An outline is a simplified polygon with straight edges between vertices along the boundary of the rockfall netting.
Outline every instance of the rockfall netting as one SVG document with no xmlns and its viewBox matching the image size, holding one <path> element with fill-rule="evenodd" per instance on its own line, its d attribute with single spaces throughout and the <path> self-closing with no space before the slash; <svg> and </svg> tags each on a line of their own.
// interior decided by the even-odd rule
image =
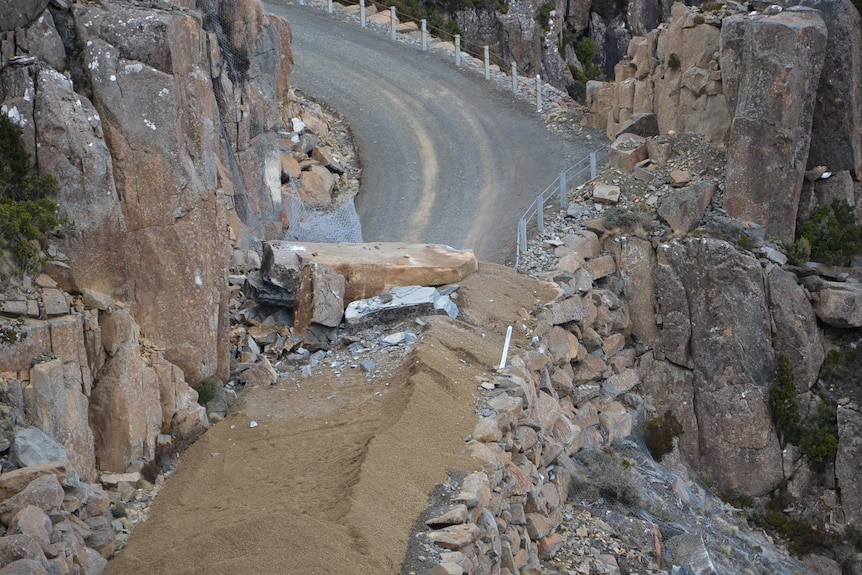
<svg viewBox="0 0 862 575">
<path fill-rule="evenodd" d="M 287 228 L 284 239 L 292 241 L 334 243 L 351 242 L 362 242 L 362 235 L 360 222 L 352 198 L 347 198 L 336 205 L 324 211 L 320 211 L 309 208 L 304 205 L 300 197 L 295 183 L 291 178 L 289 187 L 290 191 L 283 196 L 285 210 L 287 214 Z"/>
<path fill-rule="evenodd" d="M 631 439 L 614 443 L 613 449 L 583 449 L 571 459 L 574 472 L 569 491 L 570 502 L 582 505 L 611 526 L 626 542 L 661 553 L 662 571 L 673 574 L 764 575 L 793 575 L 809 571 L 792 557 L 770 542 L 762 532 L 750 527 L 741 512 L 725 502 L 681 469 L 686 466 L 672 453 L 670 466 L 656 463 L 644 445 Z M 669 467 L 680 468 L 680 473 L 672 471 Z"/>
</svg>

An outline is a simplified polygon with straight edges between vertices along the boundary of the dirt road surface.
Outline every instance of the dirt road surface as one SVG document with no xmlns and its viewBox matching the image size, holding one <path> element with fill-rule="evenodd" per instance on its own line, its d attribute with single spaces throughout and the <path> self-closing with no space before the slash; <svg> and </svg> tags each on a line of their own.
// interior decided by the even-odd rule
<svg viewBox="0 0 862 575">
<path fill-rule="evenodd" d="M 154 504 L 149 520 L 136 529 L 127 547 L 107 566 L 106 575 L 209 574 L 383 575 L 399 573 L 413 522 L 425 508 L 432 487 L 447 480 L 447 470 L 476 471 L 479 465 L 460 453 L 477 420 L 473 410 L 480 377 L 492 373 L 499 362 L 506 326 L 515 325 L 513 354 L 528 341 L 518 318 L 554 296 L 552 288 L 497 264 L 481 264 L 480 271 L 463 281 L 457 302 L 463 312 L 457 321 L 443 316 L 432 316 L 408 360 L 387 379 L 369 382 L 359 368 L 337 379 L 321 370 L 298 386 L 292 381 L 242 392 L 239 408 L 212 429 L 181 457 L 179 472 L 173 475 Z M 389 330 L 419 329 L 411 317 Z"/>
<path fill-rule="evenodd" d="M 563 171 L 598 146 L 577 133 L 563 135 L 548 130 L 533 104 L 488 81 L 479 73 L 455 67 L 453 58 L 421 50 L 312 7 L 295 5 L 284 0 L 267 0 L 266 9 L 291 21 L 295 67 L 291 83 L 305 93 L 340 111 L 353 130 L 364 170 L 356 203 L 366 241 L 395 241 L 440 243 L 461 249 L 473 249 L 481 260 L 503 263 L 513 257 L 518 220 L 535 198 Z"/>
</svg>

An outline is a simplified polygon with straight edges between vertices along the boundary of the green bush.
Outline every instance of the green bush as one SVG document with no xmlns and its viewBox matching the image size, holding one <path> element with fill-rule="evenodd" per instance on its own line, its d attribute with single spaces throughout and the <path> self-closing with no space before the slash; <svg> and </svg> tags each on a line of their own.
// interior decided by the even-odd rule
<svg viewBox="0 0 862 575">
<path fill-rule="evenodd" d="M 215 376 L 210 376 L 201 381 L 197 386 L 193 386 L 193 388 L 198 394 L 198 403 L 203 406 L 206 406 L 211 400 L 215 398 L 218 389 L 221 385 L 221 381 Z"/>
<path fill-rule="evenodd" d="M 583 37 L 576 42 L 574 48 L 575 54 L 578 60 L 585 68 L 594 63 L 598 51 L 598 47 L 595 41 L 589 37 Z"/>
<path fill-rule="evenodd" d="M 802 226 L 798 232 L 797 238 L 804 238 L 809 242 L 811 249 L 811 256 L 813 260 L 828 264 L 845 266 L 850 265 L 851 257 L 862 253 L 862 226 L 856 224 L 854 209 L 844 200 L 834 200 L 830 205 L 822 206 L 815 211 L 811 219 Z"/>
<path fill-rule="evenodd" d="M 797 241 L 786 243 L 786 248 L 788 259 L 792 264 L 798 264 L 810 261 L 811 257 L 811 246 L 807 238 L 801 236 Z"/>
<path fill-rule="evenodd" d="M 546 2 L 538 9 L 534 19 L 540 27 L 542 31 L 546 32 L 550 30 L 551 14 L 555 7 L 554 2 Z"/>
<path fill-rule="evenodd" d="M 809 424 L 805 426 L 799 444 L 800 451 L 807 457 L 812 466 L 819 471 L 824 471 L 829 463 L 834 461 L 837 454 L 838 442 L 837 410 L 830 403 L 821 399 Z"/>
<path fill-rule="evenodd" d="M 52 198 L 58 191 L 58 181 L 51 175 L 31 175 L 30 170 L 30 158 L 21 141 L 21 130 L 4 114 L 0 114 L 0 252 L 11 250 L 21 268 L 26 268 L 38 251 L 34 243 L 59 225 L 57 214 L 58 206 Z"/>
<path fill-rule="evenodd" d="M 679 70 L 681 67 L 681 62 L 679 58 L 675 53 L 671 53 L 668 58 L 667 64 L 670 69 L 675 70 Z"/>
<path fill-rule="evenodd" d="M 789 443 L 794 445 L 798 444 L 801 435 L 800 412 L 798 403 L 795 376 L 789 361 L 785 356 L 779 356 L 776 377 L 769 391 L 769 403 L 772 416 L 782 448 Z"/>
<path fill-rule="evenodd" d="M 644 438 L 646 445 L 652 456 L 655 460 L 660 462 L 664 456 L 673 451 L 673 439 L 683 434 L 683 430 L 682 426 L 671 410 L 668 410 L 661 416 L 653 418 L 647 421 L 644 428 Z"/>
<path fill-rule="evenodd" d="M 827 465 L 836 458 L 838 444 L 837 412 L 830 403 L 822 399 L 807 423 L 802 423 L 797 397 L 795 377 L 789 361 L 785 356 L 779 356 L 776 378 L 769 391 L 769 403 L 772 416 L 782 448 L 788 444 L 797 445 L 814 469 L 824 471 Z"/>
<path fill-rule="evenodd" d="M 114 519 L 119 519 L 127 517 L 127 511 L 124 505 L 118 502 L 114 504 L 111 508 L 111 514 Z"/>
</svg>

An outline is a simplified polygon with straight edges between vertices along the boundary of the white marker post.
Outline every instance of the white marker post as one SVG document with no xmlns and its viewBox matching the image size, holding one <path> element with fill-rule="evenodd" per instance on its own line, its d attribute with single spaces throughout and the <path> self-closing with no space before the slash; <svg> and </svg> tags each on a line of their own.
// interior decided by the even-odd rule
<svg viewBox="0 0 862 575">
<path fill-rule="evenodd" d="M 365 28 L 367 26 L 366 17 L 366 5 L 365 0 L 360 0 L 360 7 L 361 23 L 361 27 Z"/>
<path fill-rule="evenodd" d="M 489 46 L 485 44 L 484 49 L 484 61 L 485 79 L 490 81 L 490 61 Z"/>
<path fill-rule="evenodd" d="M 396 40 L 397 24 L 396 7 L 392 6 L 390 9 L 391 21 L 391 38 L 393 41 Z"/>
<path fill-rule="evenodd" d="M 517 67 L 517 63 L 513 61 L 511 63 L 512 85 L 512 89 L 513 93 L 518 94 L 518 80 Z"/>
<path fill-rule="evenodd" d="M 507 331 L 504 347 L 500 364 L 498 369 L 503 370 L 506 365 L 508 352 L 512 333 L 512 326 L 508 326 Z"/>
<path fill-rule="evenodd" d="M 542 86 L 541 81 L 540 75 L 536 75 L 536 104 L 537 112 L 541 113 L 542 108 L 541 87 Z"/>
<path fill-rule="evenodd" d="M 422 51 L 427 51 L 428 47 L 427 42 L 427 20 L 422 18 L 421 23 L 422 47 Z"/>
<path fill-rule="evenodd" d="M 328 0 L 328 12 L 329 14 L 333 14 L 333 0 Z"/>
<path fill-rule="evenodd" d="M 461 38 L 460 34 L 455 34 L 455 58 L 456 66 L 459 67 L 461 66 Z"/>
</svg>

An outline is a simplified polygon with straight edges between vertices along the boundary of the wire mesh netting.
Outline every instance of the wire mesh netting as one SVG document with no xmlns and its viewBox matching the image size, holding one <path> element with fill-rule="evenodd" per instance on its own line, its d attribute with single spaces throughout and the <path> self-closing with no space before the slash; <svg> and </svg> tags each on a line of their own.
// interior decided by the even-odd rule
<svg viewBox="0 0 862 575">
<path fill-rule="evenodd" d="M 287 230 L 284 239 L 292 241 L 334 243 L 351 242 L 362 242 L 361 226 L 352 197 L 324 212 L 310 209 L 305 206 L 300 197 L 296 184 L 291 178 L 289 187 L 290 192 L 286 194 L 284 199 L 287 216 Z"/>
<path fill-rule="evenodd" d="M 617 533 L 632 532 L 627 526 L 633 521 L 643 526 L 653 526 L 658 540 L 658 546 L 648 537 L 645 546 L 653 550 L 659 547 L 663 569 L 672 573 L 735 575 L 790 575 L 807 572 L 799 562 L 771 543 L 761 531 L 750 528 L 743 514 L 722 500 L 688 473 L 680 458 L 673 458 L 670 465 L 659 464 L 653 459 L 642 440 L 624 440 L 614 444 L 612 449 L 585 449 L 572 458 L 572 478 L 569 491 L 570 501 L 581 504 L 613 527 Z"/>
</svg>

